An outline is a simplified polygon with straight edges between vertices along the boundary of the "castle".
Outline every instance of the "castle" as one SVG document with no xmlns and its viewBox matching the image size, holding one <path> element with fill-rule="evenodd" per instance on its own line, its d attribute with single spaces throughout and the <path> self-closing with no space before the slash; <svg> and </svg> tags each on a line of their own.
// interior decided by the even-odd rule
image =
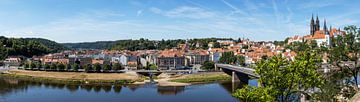
<svg viewBox="0 0 360 102">
<path fill-rule="evenodd" d="M 323 27 L 323 29 L 320 29 L 320 22 L 318 16 L 317 16 L 315 21 L 313 16 L 313 14 L 310 21 L 310 34 L 303 36 L 299 36 L 297 35 L 293 37 L 289 37 L 288 42 L 289 44 L 293 42 L 304 42 L 308 40 L 312 40 L 316 41 L 316 42 L 318 46 L 322 46 L 329 47 L 331 44 L 331 38 L 339 36 L 341 36 L 345 35 L 345 31 L 341 31 L 340 28 L 336 29 L 337 28 L 333 28 L 330 26 L 329 30 L 327 27 L 326 20 L 324 20 Z"/>
</svg>

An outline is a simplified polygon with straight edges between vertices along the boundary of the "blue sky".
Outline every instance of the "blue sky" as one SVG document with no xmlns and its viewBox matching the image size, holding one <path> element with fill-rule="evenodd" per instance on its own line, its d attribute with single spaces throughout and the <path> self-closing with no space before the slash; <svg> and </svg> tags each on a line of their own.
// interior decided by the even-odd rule
<svg viewBox="0 0 360 102">
<path fill-rule="evenodd" d="M 157 40 L 162 39 L 183 39 L 196 38 L 219 37 L 229 37 L 234 38 L 245 37 L 255 41 L 266 40 L 282 40 L 287 37 L 295 35 L 306 35 L 309 31 L 309 25 L 311 14 L 318 15 L 322 23 L 325 18 L 330 27 L 343 27 L 347 25 L 356 25 L 360 26 L 359 18 L 360 14 L 359 0 L 0 0 L 0 35 L 11 37 L 38 37 L 50 39 L 59 42 L 83 42 L 108 40 L 131 39 L 145 38 Z"/>
</svg>

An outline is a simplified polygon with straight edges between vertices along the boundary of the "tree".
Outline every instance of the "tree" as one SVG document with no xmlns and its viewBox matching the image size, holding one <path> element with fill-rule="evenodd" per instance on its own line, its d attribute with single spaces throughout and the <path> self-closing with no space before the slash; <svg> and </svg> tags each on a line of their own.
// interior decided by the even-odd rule
<svg viewBox="0 0 360 102">
<path fill-rule="evenodd" d="M 50 65 L 48 64 L 44 64 L 44 67 L 45 71 L 50 69 Z"/>
<path fill-rule="evenodd" d="M 6 44 L 5 46 L 0 40 L 0 60 L 2 60 L 6 58 L 8 53 L 6 47 L 5 48 Z"/>
<path fill-rule="evenodd" d="M 215 69 L 215 65 L 213 64 L 216 64 L 212 61 L 205 61 L 203 65 L 202 64 L 201 69 L 207 70 L 211 70 Z"/>
<path fill-rule="evenodd" d="M 41 67 L 42 68 L 43 67 L 41 63 L 37 62 L 35 63 L 36 67 L 36 69 L 37 67 L 39 71 Z"/>
<path fill-rule="evenodd" d="M 221 48 L 221 46 L 219 42 L 214 42 L 213 45 L 214 43 L 213 47 L 216 48 Z"/>
<path fill-rule="evenodd" d="M 220 63 L 229 64 L 234 64 L 236 62 L 236 58 L 233 52 L 224 52 L 220 58 L 219 61 Z"/>
<path fill-rule="evenodd" d="M 117 63 L 114 63 L 112 67 L 114 71 L 117 71 L 122 69 L 122 68 L 121 64 Z"/>
<path fill-rule="evenodd" d="M 65 67 L 65 65 L 61 63 L 58 63 L 57 66 L 57 70 L 60 71 L 64 71 Z"/>
<path fill-rule="evenodd" d="M 29 62 L 30 66 L 30 68 L 32 71 L 35 67 L 36 69 L 36 64 L 33 62 Z"/>
<path fill-rule="evenodd" d="M 360 43 L 359 41 L 360 29 L 355 26 L 348 26 L 344 28 L 346 31 L 346 35 L 342 36 L 339 36 L 333 39 L 332 43 L 332 48 L 328 51 L 329 53 L 330 63 L 340 69 L 341 70 L 334 73 L 333 74 L 333 75 L 337 75 L 337 77 L 339 77 L 332 81 L 333 83 L 331 84 L 336 84 L 343 87 L 347 87 L 348 88 L 343 88 L 342 93 L 342 95 L 349 98 L 350 97 L 355 94 L 355 91 L 351 91 L 354 90 L 359 91 L 359 83 L 357 82 L 359 74 L 360 68 L 359 60 L 360 54 Z"/>
<path fill-rule="evenodd" d="M 276 100 L 276 94 L 274 90 L 269 87 L 260 87 L 258 88 L 246 85 L 241 89 L 235 91 L 232 95 L 237 98 L 240 99 L 245 102 L 275 102 Z"/>
<path fill-rule="evenodd" d="M 51 69 L 53 71 L 57 69 L 57 64 L 53 63 L 51 63 L 50 67 L 50 71 Z"/>
<path fill-rule="evenodd" d="M 266 90 L 270 90 L 275 94 L 269 94 L 281 102 L 294 101 L 298 99 L 297 97 L 294 97 L 294 95 L 304 94 L 308 96 L 312 96 L 308 92 L 308 90 L 323 85 L 323 80 L 321 76 L 317 73 L 318 63 L 320 63 L 319 56 L 315 53 L 308 51 L 303 52 L 299 52 L 294 61 L 289 61 L 279 55 L 266 60 L 262 60 L 257 62 L 255 70 L 257 74 L 261 76 L 258 81 L 260 82 L 262 87 L 267 88 Z M 250 91 L 247 95 L 246 92 L 242 92 L 243 96 L 239 96 L 240 98 L 248 95 L 254 93 L 250 90 L 244 89 L 241 91 Z M 259 90 L 264 90 L 266 89 L 257 89 Z M 256 90 L 256 89 L 252 89 L 252 90 Z M 257 97 L 260 98 L 262 97 Z"/>
<path fill-rule="evenodd" d="M 86 73 L 87 71 L 87 73 L 93 71 L 92 65 L 90 64 L 85 64 L 83 67 Z"/>
<path fill-rule="evenodd" d="M 72 70 L 74 71 L 78 71 L 79 68 L 80 70 L 80 65 L 75 63 L 75 64 L 72 65 Z"/>
<path fill-rule="evenodd" d="M 71 70 L 71 65 L 70 64 L 66 64 L 65 69 L 65 71 L 67 71 Z"/>
<path fill-rule="evenodd" d="M 111 70 L 111 66 L 108 64 L 103 64 L 103 71 L 105 71 L 106 72 Z"/>
<path fill-rule="evenodd" d="M 154 64 L 149 64 L 148 67 L 148 69 L 153 70 L 157 70 L 158 67 Z"/>
<path fill-rule="evenodd" d="M 237 63 L 242 66 L 245 66 L 245 56 L 239 55 L 241 56 L 236 56 L 237 58 Z"/>
<path fill-rule="evenodd" d="M 93 65 L 93 69 L 94 68 L 96 72 L 101 72 L 102 67 L 101 66 L 99 63 L 97 63 Z"/>
</svg>

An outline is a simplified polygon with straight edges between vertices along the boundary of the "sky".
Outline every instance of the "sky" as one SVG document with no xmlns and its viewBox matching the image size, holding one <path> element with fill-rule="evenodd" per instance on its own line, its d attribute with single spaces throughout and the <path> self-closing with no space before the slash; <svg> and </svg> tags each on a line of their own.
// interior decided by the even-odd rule
<svg viewBox="0 0 360 102">
<path fill-rule="evenodd" d="M 228 38 L 248 38 L 255 41 L 263 41 L 282 40 L 289 36 L 309 34 L 309 24 L 312 14 L 316 17 L 317 14 L 322 24 L 325 19 L 328 25 L 338 29 L 348 25 L 355 25 L 359 26 L 360 8 L 360 0 L 0 0 L 0 36 L 13 37 L 29 37 L 44 38 L 56 41 L 61 43 L 76 42 L 87 42 L 96 41 L 145 38 L 153 40 L 168 39 L 180 39 L 203 38 L 215 37 Z"/>
</svg>

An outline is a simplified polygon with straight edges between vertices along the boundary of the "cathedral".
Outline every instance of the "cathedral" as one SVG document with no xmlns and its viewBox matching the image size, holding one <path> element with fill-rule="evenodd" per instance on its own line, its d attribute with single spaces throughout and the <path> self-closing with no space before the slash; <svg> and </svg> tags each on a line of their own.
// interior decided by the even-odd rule
<svg viewBox="0 0 360 102">
<path fill-rule="evenodd" d="M 320 31 L 320 22 L 318 16 L 316 17 L 316 21 L 314 21 L 313 14 L 310 22 L 310 33 L 313 37 L 315 33 L 319 31 Z M 329 35 L 329 30 L 327 29 L 326 20 L 324 20 L 324 25 L 322 33 L 323 31 L 325 35 Z M 330 31 L 332 29 L 330 26 Z"/>
<path fill-rule="evenodd" d="M 325 19 L 323 23 L 323 27 L 321 30 L 320 24 L 321 26 L 318 16 L 316 16 L 316 20 L 314 20 L 313 14 L 310 21 L 310 33 L 309 35 L 301 36 L 295 35 L 297 36 L 291 37 L 290 36 L 288 43 L 297 42 L 302 42 L 311 40 L 316 41 L 317 45 L 319 46 L 323 46 L 330 47 L 331 43 L 331 38 L 339 36 L 341 36 L 345 35 L 345 32 L 340 30 L 340 28 L 337 29 L 330 26 L 330 28 L 327 28 L 327 23 Z"/>
</svg>

